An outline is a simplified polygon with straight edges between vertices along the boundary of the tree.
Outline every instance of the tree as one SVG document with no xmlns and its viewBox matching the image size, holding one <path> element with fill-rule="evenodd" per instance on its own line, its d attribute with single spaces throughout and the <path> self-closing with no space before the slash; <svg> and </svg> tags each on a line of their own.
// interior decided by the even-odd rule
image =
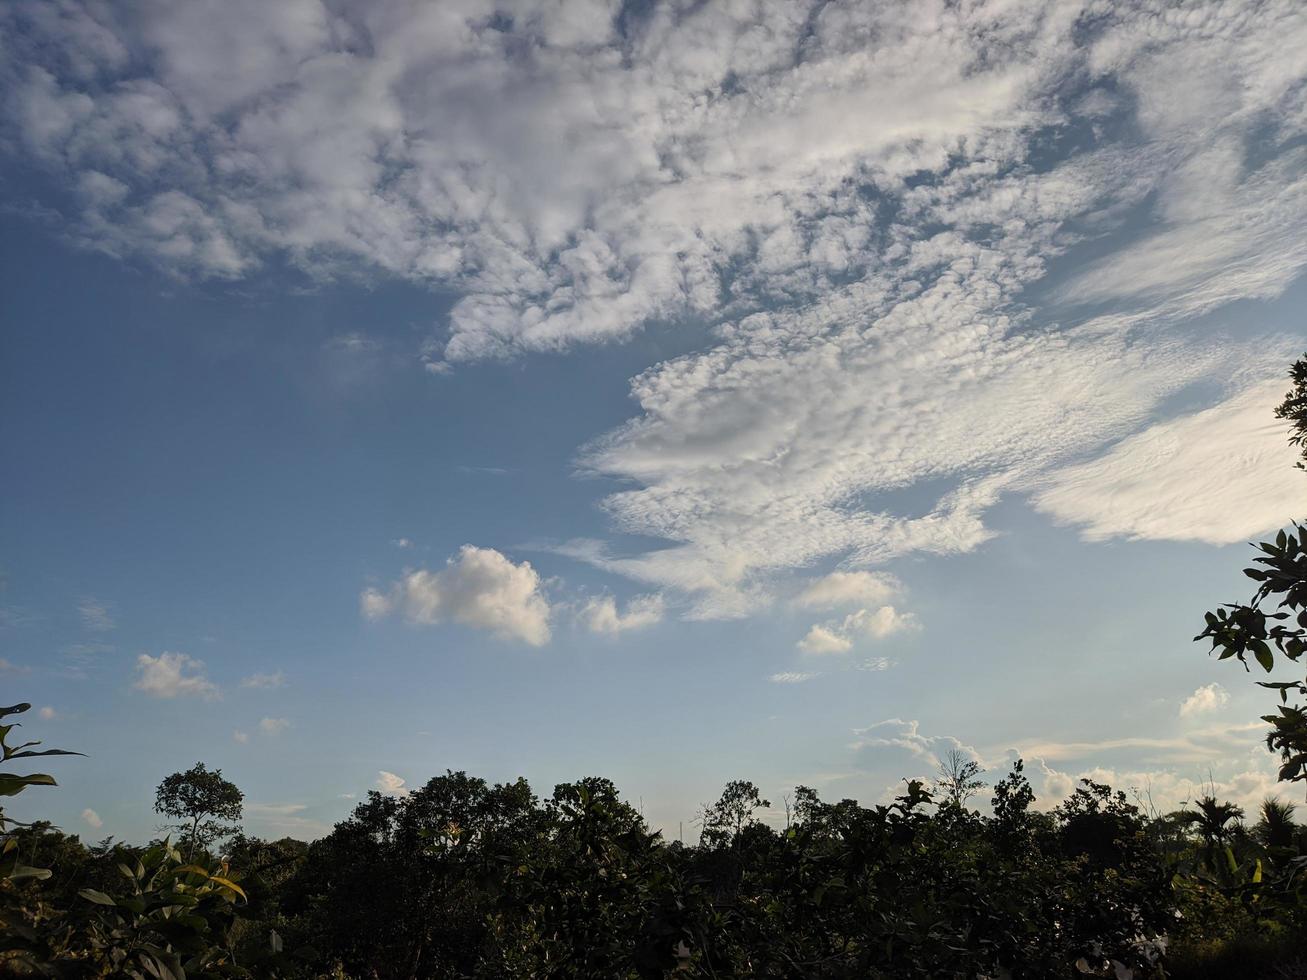
<svg viewBox="0 0 1307 980">
<path fill-rule="evenodd" d="M 1256 827 L 1256 835 L 1266 847 L 1292 848 L 1298 828 L 1293 818 L 1296 808 L 1294 804 L 1285 802 L 1273 797 L 1268 797 L 1262 801 L 1260 809 L 1261 818 Z"/>
<path fill-rule="evenodd" d="M 753 821 L 753 814 L 757 809 L 770 807 L 769 801 L 761 799 L 758 789 L 751 781 L 733 780 L 728 783 L 718 801 L 710 807 L 705 807 L 702 818 L 701 842 L 714 847 L 735 841 L 742 829 Z"/>
<path fill-rule="evenodd" d="M 178 821 L 174 826 L 185 834 L 188 843 L 187 852 L 188 859 L 194 855 L 197 846 L 205 848 L 216 841 L 235 833 L 238 828 L 230 824 L 241 819 L 243 794 L 233 783 L 223 779 L 221 770 L 210 770 L 202 763 L 198 763 L 187 772 L 171 774 L 158 785 L 154 811 Z"/>
<path fill-rule="evenodd" d="M 1307 527 L 1294 523 L 1291 534 L 1281 530 L 1273 542 L 1261 542 L 1255 546 L 1261 552 L 1244 574 L 1260 584 L 1248 603 L 1227 604 L 1205 614 L 1205 628 L 1194 640 L 1211 639 L 1211 653 L 1220 650 L 1219 659 L 1237 658 L 1247 671 L 1249 654 L 1267 674 L 1274 668 L 1275 652 L 1296 664 L 1307 649 Z M 1289 695 L 1307 696 L 1307 681 L 1259 682 L 1259 686 L 1279 691 L 1281 703 L 1276 714 L 1262 716 L 1272 726 L 1266 737 L 1267 746 L 1281 757 L 1280 780 L 1307 781 L 1307 705 L 1288 703 Z M 1274 414 L 1291 422 L 1290 444 L 1300 447 L 1307 461 L 1307 354 L 1293 364 L 1289 373 L 1294 386 Z M 1298 468 L 1307 468 L 1301 460 Z"/>
<path fill-rule="evenodd" d="M 961 808 L 965 806 L 969 798 L 989 784 L 978 778 L 985 770 L 974 760 L 969 758 L 960 750 L 955 748 L 949 750 L 938 763 L 938 777 L 936 781 L 936 790 L 943 796 L 945 803 Z"/>
</svg>

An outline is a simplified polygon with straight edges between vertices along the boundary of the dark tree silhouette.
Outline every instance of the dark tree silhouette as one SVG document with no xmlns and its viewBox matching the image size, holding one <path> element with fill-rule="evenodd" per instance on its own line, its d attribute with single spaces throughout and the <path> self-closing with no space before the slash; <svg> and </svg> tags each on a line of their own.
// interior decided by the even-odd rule
<svg viewBox="0 0 1307 980">
<path fill-rule="evenodd" d="M 970 798 L 989 784 L 978 777 L 986 771 L 979 764 L 957 748 L 948 751 L 938 763 L 938 777 L 936 781 L 936 790 L 945 803 L 961 808 L 965 806 Z"/>
<path fill-rule="evenodd" d="M 188 857 L 193 856 L 197 848 L 206 848 L 213 843 L 236 832 L 238 828 L 230 824 L 240 820 L 242 814 L 243 794 L 234 784 L 224 779 L 220 769 L 210 770 L 202 763 L 198 763 L 187 772 L 171 774 L 158 785 L 154 810 L 179 822 L 172 824 L 186 836 Z"/>
</svg>

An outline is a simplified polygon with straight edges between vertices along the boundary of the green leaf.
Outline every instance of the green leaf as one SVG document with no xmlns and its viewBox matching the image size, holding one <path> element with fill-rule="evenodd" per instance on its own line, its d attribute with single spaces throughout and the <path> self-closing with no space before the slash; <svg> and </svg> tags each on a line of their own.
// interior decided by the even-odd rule
<svg viewBox="0 0 1307 980">
<path fill-rule="evenodd" d="M 83 898 L 96 904 L 107 906 L 116 907 L 117 903 L 113 898 L 102 892 L 94 889 L 86 888 L 88 889 L 81 889 L 78 894 Z"/>
<path fill-rule="evenodd" d="M 30 879 L 44 880 L 50 878 L 52 874 L 51 870 L 42 868 L 37 868 L 19 864 L 15 864 L 6 876 L 9 880 Z"/>
<path fill-rule="evenodd" d="M 24 775 L 5 773 L 0 773 L 0 796 L 14 796 L 30 785 L 44 785 L 53 786 L 57 785 L 55 779 L 47 774 L 36 774 Z"/>
</svg>

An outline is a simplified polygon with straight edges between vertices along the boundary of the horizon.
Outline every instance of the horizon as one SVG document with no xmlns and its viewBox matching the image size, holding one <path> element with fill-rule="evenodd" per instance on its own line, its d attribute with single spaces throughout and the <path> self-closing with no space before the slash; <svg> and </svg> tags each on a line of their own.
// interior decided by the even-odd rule
<svg viewBox="0 0 1307 980">
<path fill-rule="evenodd" d="M 87 839 L 152 837 L 154 785 L 201 760 L 243 789 L 250 834 L 319 838 L 372 790 L 399 795 L 450 769 L 502 783 L 524 775 L 538 794 L 582 776 L 606 776 L 670 840 L 732 779 L 752 780 L 782 820 L 781 796 L 803 783 L 827 798 L 883 803 L 956 748 L 998 780 L 1019 755 L 1045 808 L 1087 777 L 1148 795 L 1165 811 L 1210 788 L 1251 811 L 1266 796 L 1296 797 L 1264 743 L 1270 693 L 1193 641 L 1209 608 L 1248 599 L 1248 543 L 1306 516 L 1307 477 L 1274 410 L 1307 343 L 1307 13 L 1300 4 L 911 4 L 682 5 L 665 3 L 347 2 L 128 4 L 66 1 L 1 7 L 0 441 L 6 489 L 0 516 L 0 683 L 35 709 L 23 733 L 89 758 L 61 760 L 58 789 L 13 803 Z"/>
</svg>

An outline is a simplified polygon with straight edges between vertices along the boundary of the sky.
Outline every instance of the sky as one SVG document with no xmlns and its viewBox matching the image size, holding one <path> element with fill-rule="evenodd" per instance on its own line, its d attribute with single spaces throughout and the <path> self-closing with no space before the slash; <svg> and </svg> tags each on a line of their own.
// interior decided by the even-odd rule
<svg viewBox="0 0 1307 980">
<path fill-rule="evenodd" d="M 328 0 L 15 0 L 0 7 L 0 671 L 6 702 L 32 701 L 23 733 L 88 755 L 50 763 L 61 784 L 12 807 L 92 839 L 154 835 L 153 786 L 201 759 L 243 788 L 250 833 L 320 837 L 371 789 L 398 795 L 449 769 L 535 786 L 603 774 L 670 836 L 694 837 L 694 814 L 732 778 L 757 782 L 779 821 L 792 786 L 879 803 L 957 748 L 998 778 L 1019 755 L 1045 807 L 1094 777 L 1166 810 L 1207 789 L 1249 807 L 1281 787 L 1261 737 L 1269 693 L 1192 642 L 1206 608 L 1247 597 L 1248 542 L 1303 515 L 1307 482 L 1272 411 L 1307 340 L 1307 7 L 1285 2 L 691 2 Z"/>
</svg>

